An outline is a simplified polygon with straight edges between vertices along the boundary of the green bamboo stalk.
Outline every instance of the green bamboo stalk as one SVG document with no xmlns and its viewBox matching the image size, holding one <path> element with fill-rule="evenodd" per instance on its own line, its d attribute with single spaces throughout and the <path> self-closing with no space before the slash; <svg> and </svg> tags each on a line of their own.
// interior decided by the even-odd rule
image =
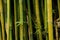
<svg viewBox="0 0 60 40">
<path fill-rule="evenodd" d="M 47 0 L 47 7 L 48 19 L 48 32 L 49 40 L 53 40 L 53 26 L 52 15 L 52 0 Z"/>
<path fill-rule="evenodd" d="M 27 21 L 28 19 L 28 27 L 29 25 L 28 30 L 29 36 L 29 40 L 33 40 L 33 35 L 32 26 L 31 15 L 30 3 L 30 0 L 27 0 L 28 10 L 28 14 L 27 19 L 28 17 Z"/>
<path fill-rule="evenodd" d="M 60 18 L 60 0 L 57 0 L 58 6 L 59 16 L 59 20 Z"/>
<path fill-rule="evenodd" d="M 2 30 L 2 36 L 3 40 L 5 39 L 4 34 L 4 23 L 3 12 L 2 1 L 3 0 L 0 0 L 0 10 L 1 18 Z"/>
<path fill-rule="evenodd" d="M 19 0 L 19 4 L 20 12 L 20 40 L 23 40 L 23 7 L 22 9 L 23 5 L 22 2 L 23 4 L 23 0 Z"/>
<path fill-rule="evenodd" d="M 37 36 L 37 40 L 42 40 L 42 36 L 41 27 L 40 17 L 39 14 L 40 16 L 39 11 L 39 4 L 38 0 L 35 0 L 35 7 L 36 17 L 36 21 L 37 25 L 36 23 L 37 28 L 36 26 Z"/>
<path fill-rule="evenodd" d="M 10 37 L 9 38 L 9 33 L 10 21 L 10 0 L 7 0 L 7 18 L 6 29 L 7 36 L 7 40 L 11 40 L 9 39 Z"/>
<path fill-rule="evenodd" d="M 14 19 L 11 19 L 10 22 L 9 33 L 9 40 L 12 40 L 12 20 Z"/>
<path fill-rule="evenodd" d="M 17 40 L 17 34 L 16 23 L 16 0 L 14 0 L 14 19 L 15 31 L 15 40 Z"/>
<path fill-rule="evenodd" d="M 47 8 L 47 0 L 44 0 L 44 26 L 46 34 L 45 33 L 46 37 L 46 40 L 48 40 L 48 34 L 47 36 L 48 28 L 48 19 L 47 15 L 48 17 Z"/>
<path fill-rule="evenodd" d="M 23 38 L 24 40 L 28 40 L 28 38 L 27 33 L 28 35 L 27 28 L 27 21 L 26 20 L 27 18 L 26 9 L 27 11 L 26 6 L 26 0 L 22 0 L 24 1 L 23 4 L 23 18 L 24 24 L 23 22 L 24 28 L 24 32 L 23 30 L 24 36 L 23 34 L 24 37 Z"/>
</svg>

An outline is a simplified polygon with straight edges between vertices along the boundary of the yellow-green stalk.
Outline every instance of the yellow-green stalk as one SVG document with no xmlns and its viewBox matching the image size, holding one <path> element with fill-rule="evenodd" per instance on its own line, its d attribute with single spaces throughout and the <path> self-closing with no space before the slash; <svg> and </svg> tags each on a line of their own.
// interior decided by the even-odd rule
<svg viewBox="0 0 60 40">
<path fill-rule="evenodd" d="M 5 36 L 4 38 L 4 23 L 3 12 L 2 0 L 0 0 L 0 11 L 1 19 L 2 31 L 2 39 L 4 40 Z"/>
<path fill-rule="evenodd" d="M 52 0 L 47 0 L 47 7 L 48 19 L 48 34 L 49 40 L 53 40 L 53 24 L 52 13 Z"/>
<path fill-rule="evenodd" d="M 48 40 L 48 34 L 47 36 L 48 28 L 48 19 L 47 15 L 48 17 L 47 8 L 47 0 L 44 0 L 44 26 L 46 34 L 45 33 L 46 37 L 46 40 Z"/>
<path fill-rule="evenodd" d="M 16 22 L 16 0 L 14 0 L 14 19 L 15 31 L 15 40 L 17 40 L 17 33 Z"/>
<path fill-rule="evenodd" d="M 7 0 L 7 18 L 6 29 L 7 36 L 7 40 L 11 40 L 9 39 L 10 37 L 9 38 L 9 33 L 10 21 L 10 0 Z"/>
<path fill-rule="evenodd" d="M 20 40 L 23 40 L 23 0 L 19 0 L 19 4 L 20 12 Z"/>
<path fill-rule="evenodd" d="M 37 28 L 36 26 L 37 36 L 37 40 L 42 40 L 42 36 L 41 27 L 40 17 L 39 14 L 40 16 L 39 7 L 39 1 L 37 0 L 35 0 L 35 7 L 36 19 L 36 24 Z"/>
<path fill-rule="evenodd" d="M 0 40 L 2 40 L 2 36 L 1 35 L 2 35 L 1 28 L 1 24 L 0 22 Z"/>
<path fill-rule="evenodd" d="M 27 18 L 28 22 L 28 28 L 29 40 L 33 40 L 33 36 L 32 25 L 31 14 L 30 2 L 30 0 L 27 0 L 28 10 L 28 14 Z"/>
</svg>

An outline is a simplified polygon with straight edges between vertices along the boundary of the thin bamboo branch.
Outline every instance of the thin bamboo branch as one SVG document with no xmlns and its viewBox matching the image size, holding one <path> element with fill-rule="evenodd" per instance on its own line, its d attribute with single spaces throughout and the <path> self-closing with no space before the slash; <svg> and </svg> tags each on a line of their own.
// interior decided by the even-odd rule
<svg viewBox="0 0 60 40">
<path fill-rule="evenodd" d="M 53 40 L 53 26 L 52 15 L 52 0 L 47 0 L 47 7 L 48 19 L 48 32 L 49 40 Z"/>
<path fill-rule="evenodd" d="M 19 0 L 19 4 L 20 12 L 20 40 L 23 40 L 23 7 L 22 9 L 23 5 L 22 2 L 23 4 L 23 0 Z"/>
<path fill-rule="evenodd" d="M 39 14 L 40 16 L 39 11 L 39 1 L 37 0 L 35 0 L 35 6 L 36 16 L 36 20 L 37 26 L 36 24 L 37 28 L 36 30 L 37 32 L 37 40 L 42 40 L 42 36 L 41 27 L 40 17 Z"/>
</svg>

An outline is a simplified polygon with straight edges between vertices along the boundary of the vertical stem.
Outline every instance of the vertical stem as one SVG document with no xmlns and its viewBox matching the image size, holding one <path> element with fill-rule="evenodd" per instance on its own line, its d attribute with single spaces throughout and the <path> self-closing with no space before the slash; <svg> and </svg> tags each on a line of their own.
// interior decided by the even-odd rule
<svg viewBox="0 0 60 40">
<path fill-rule="evenodd" d="M 20 40 L 23 40 L 23 9 L 22 6 L 23 8 L 22 2 L 23 4 L 23 0 L 19 0 L 19 4 L 20 10 Z"/>
<path fill-rule="evenodd" d="M 47 0 L 47 6 L 48 18 L 48 35 L 49 33 L 48 37 L 49 35 L 49 40 L 53 40 L 53 27 L 52 16 L 52 0 Z"/>
<path fill-rule="evenodd" d="M 4 23 L 3 14 L 1 12 L 1 18 L 2 30 L 2 36 L 3 40 L 4 40 Z"/>
<path fill-rule="evenodd" d="M 6 28 L 7 36 L 7 40 L 9 40 L 9 33 L 10 21 L 10 0 L 7 0 L 7 21 Z"/>
<path fill-rule="evenodd" d="M 44 0 L 44 27 L 46 32 L 45 36 L 46 34 L 46 40 L 48 40 L 47 30 L 48 28 L 48 19 L 47 15 L 48 17 L 47 8 L 47 0 Z"/>
<path fill-rule="evenodd" d="M 1 18 L 2 30 L 2 36 L 3 40 L 4 40 L 5 36 L 4 38 L 4 23 L 3 12 L 2 4 L 2 0 L 0 0 L 0 12 Z"/>
<path fill-rule="evenodd" d="M 57 3 L 58 3 L 58 7 L 59 15 L 59 20 L 60 18 L 60 0 L 58 0 Z"/>
<path fill-rule="evenodd" d="M 33 35 L 32 26 L 31 15 L 30 3 L 30 0 L 27 0 L 28 8 L 28 27 L 29 25 L 28 29 L 29 35 L 29 40 L 33 40 Z"/>
<path fill-rule="evenodd" d="M 2 36 L 1 27 L 2 27 L 0 22 L 0 40 L 2 40 L 1 34 Z"/>
<path fill-rule="evenodd" d="M 24 34 L 24 38 L 22 39 L 27 40 L 28 40 L 28 38 L 27 33 L 28 35 L 27 28 L 27 19 L 26 8 L 26 0 L 22 0 L 24 1 L 23 4 L 23 17 L 24 23 L 23 21 L 24 25 L 24 32 L 23 30 Z"/>
<path fill-rule="evenodd" d="M 57 24 L 55 28 L 56 32 L 56 40 L 58 40 L 58 26 Z"/>
<path fill-rule="evenodd" d="M 14 0 L 14 19 L 15 31 L 15 40 L 17 40 L 17 32 L 16 21 L 16 0 Z"/>
<path fill-rule="evenodd" d="M 37 28 L 36 30 L 37 32 L 37 40 L 42 40 L 42 36 L 41 27 L 40 17 L 39 14 L 40 16 L 39 11 L 39 1 L 37 0 L 35 0 L 35 6 L 36 16 L 36 20 L 37 26 L 36 24 Z"/>
</svg>

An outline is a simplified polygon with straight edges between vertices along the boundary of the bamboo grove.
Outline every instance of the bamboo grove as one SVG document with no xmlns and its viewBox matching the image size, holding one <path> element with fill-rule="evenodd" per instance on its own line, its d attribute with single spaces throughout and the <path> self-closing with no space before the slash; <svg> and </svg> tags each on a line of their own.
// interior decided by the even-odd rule
<svg viewBox="0 0 60 40">
<path fill-rule="evenodd" d="M 60 0 L 0 0 L 0 40 L 60 40 Z"/>
</svg>

